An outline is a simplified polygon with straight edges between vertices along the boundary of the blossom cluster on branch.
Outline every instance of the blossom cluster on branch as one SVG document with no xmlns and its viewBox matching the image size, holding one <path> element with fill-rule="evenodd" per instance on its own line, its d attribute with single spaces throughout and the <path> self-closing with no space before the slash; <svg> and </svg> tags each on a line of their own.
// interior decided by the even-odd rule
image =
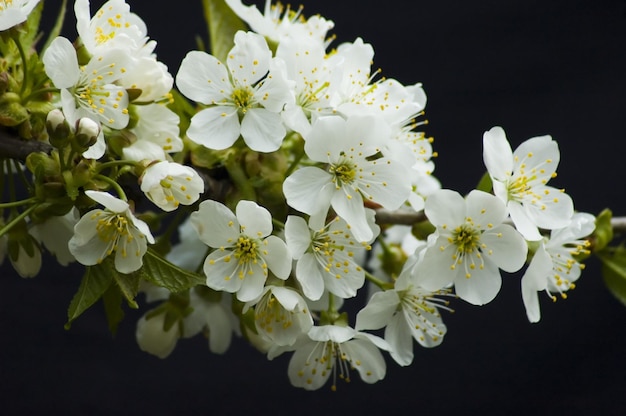
<svg viewBox="0 0 626 416">
<path fill-rule="evenodd" d="M 413 362 L 415 344 L 429 349 L 442 343 L 447 331 L 442 312 L 453 311 L 450 302 L 457 298 L 477 306 L 491 302 L 501 290 L 501 272 L 520 272 L 520 292 L 529 322 L 540 321 L 539 294 L 545 292 L 550 299 L 565 298 L 585 268 L 583 262 L 592 253 L 603 261 L 612 279 L 626 278 L 626 258 L 621 248 L 610 247 L 614 229 L 608 210 L 597 216 L 576 211 L 571 196 L 550 184 L 561 158 L 558 143 L 549 136 L 532 137 L 513 150 L 502 127 L 491 127 L 483 136 L 484 179 L 467 196 L 446 188 L 434 177 L 433 140 L 424 133 L 426 96 L 421 84 L 405 85 L 372 69 L 375 48 L 360 38 L 333 46 L 333 21 L 267 1 L 263 12 L 238 0 L 203 0 L 211 35 L 211 51 L 189 51 L 174 76 L 157 57 L 145 23 L 124 0 L 110 0 L 92 14 L 88 0 L 75 0 L 76 39 L 59 36 L 65 9 L 43 45 L 38 34 L 43 5 L 36 0 L 0 2 L 0 134 L 1 145 L 0 262 L 7 256 L 19 275 L 30 278 L 39 274 L 46 250 L 63 266 L 77 261 L 86 271 L 68 311 L 68 326 L 99 299 L 104 303 L 109 327 L 114 333 L 123 316 L 123 303 L 138 309 L 137 294 L 143 293 L 147 303 L 159 302 L 137 322 L 136 340 L 142 350 L 165 359 L 180 339 L 203 334 L 212 353 L 225 353 L 234 335 L 244 338 L 270 358 L 291 352 L 288 375 L 292 385 L 313 390 L 358 373 L 363 382 L 374 383 L 386 375 L 385 353 L 403 367 Z"/>
</svg>

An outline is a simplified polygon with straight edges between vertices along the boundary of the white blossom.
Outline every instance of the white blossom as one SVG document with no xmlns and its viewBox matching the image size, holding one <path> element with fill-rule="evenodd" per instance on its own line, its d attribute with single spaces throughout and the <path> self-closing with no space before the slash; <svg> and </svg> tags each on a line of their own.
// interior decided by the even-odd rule
<svg viewBox="0 0 626 416">
<path fill-rule="evenodd" d="M 403 366 L 411 364 L 413 360 L 413 339 L 424 347 L 435 347 L 441 343 L 447 330 L 441 318 L 439 309 L 449 309 L 446 302 L 436 295 L 448 295 L 445 290 L 432 292 L 421 287 L 419 283 L 420 275 L 413 274 L 413 269 L 418 261 L 419 254 L 411 256 L 405 263 L 402 272 L 395 282 L 393 289 L 378 292 L 373 295 L 366 306 L 357 314 L 356 330 L 369 329 L 373 330 L 385 327 L 385 339 L 391 347 L 390 354 L 397 363 Z"/>
<path fill-rule="evenodd" d="M 346 222 L 337 216 L 327 224 L 318 225 L 314 223 L 313 219 L 307 224 L 303 218 L 296 216 L 288 216 L 285 226 L 285 235 L 288 246 L 292 255 L 296 261 L 295 275 L 302 288 L 304 295 L 311 300 L 316 300 L 320 299 L 325 290 L 342 298 L 348 298 L 356 296 L 358 290 L 363 286 L 365 279 L 365 271 L 356 260 L 362 252 L 371 248 L 368 242 L 359 242 L 353 236 Z M 374 214 L 372 210 L 367 210 L 368 222 L 371 228 L 376 230 L 374 237 L 378 235 L 379 229 L 374 222 Z"/>
<path fill-rule="evenodd" d="M 314 326 L 294 347 L 295 351 L 289 363 L 288 370 L 289 381 L 295 386 L 309 390 L 316 390 L 323 386 L 332 375 L 332 390 L 336 389 L 337 378 L 350 383 L 350 370 L 354 369 L 358 372 L 362 380 L 371 384 L 383 379 L 386 373 L 386 363 L 379 349 L 389 350 L 389 345 L 379 337 L 354 330 L 353 328 L 334 325 Z"/>
<path fill-rule="evenodd" d="M 179 127 L 180 117 L 174 112 L 164 105 L 155 103 L 147 105 L 135 106 L 134 110 L 138 118 L 137 123 L 129 130 L 136 136 L 137 140 L 123 149 L 123 155 L 125 159 L 137 161 L 146 160 L 167 160 L 169 154 L 182 151 L 184 146 L 182 139 L 180 137 L 180 131 Z"/>
<path fill-rule="evenodd" d="M 536 241 L 542 239 L 538 228 L 555 229 L 567 226 L 574 212 L 572 199 L 561 190 L 546 185 L 550 178 L 555 177 L 560 155 L 557 143 L 549 136 L 534 137 L 525 141 L 513 152 L 502 128 L 494 127 L 483 135 L 484 161 L 492 181 L 495 195 L 505 202 L 511 218 L 519 232 L 528 240 Z"/>
<path fill-rule="evenodd" d="M 260 298 L 249 303 L 244 306 L 244 314 L 250 306 L 254 304 L 254 316 L 255 326 L 259 334 L 276 345 L 283 346 L 293 345 L 299 336 L 308 332 L 313 325 L 313 320 L 305 300 L 294 290 L 290 288 L 271 285 L 267 285 L 264 289 Z"/>
<path fill-rule="evenodd" d="M 305 19 L 302 15 L 302 6 L 297 10 L 291 10 L 289 4 L 285 7 L 279 2 L 274 5 L 271 4 L 271 0 L 267 0 L 262 14 L 255 5 L 245 6 L 241 0 L 226 0 L 226 4 L 243 20 L 249 25 L 252 30 L 268 38 L 274 43 L 278 43 L 286 37 L 292 38 L 298 40 L 314 39 L 321 43 L 326 43 L 327 32 L 334 27 L 334 23 L 318 15 Z"/>
<path fill-rule="evenodd" d="M 145 170 L 140 179 L 141 189 L 149 199 L 159 207 L 165 211 L 172 211 L 178 208 L 179 204 L 190 205 L 197 201 L 200 193 L 204 192 L 204 184 L 202 179 L 193 168 L 173 162 L 166 161 L 162 161 L 151 165 Z"/>
<path fill-rule="evenodd" d="M 191 140 L 206 147 L 219 150 L 229 148 L 241 136 L 248 147 L 258 152 L 269 152 L 277 150 L 280 146 L 286 133 L 280 114 L 284 106 L 292 97 L 289 83 L 281 76 L 282 72 L 273 70 L 274 63 L 271 52 L 264 38 L 256 33 L 239 31 L 235 34 L 234 46 L 228 54 L 226 66 L 213 56 L 199 51 L 190 51 L 183 61 L 176 77 L 176 84 L 185 97 L 209 106 L 193 116 L 187 134 Z"/>
<path fill-rule="evenodd" d="M 204 261 L 204 272 L 207 278 L 206 285 L 215 290 L 236 293 L 239 300 L 243 302 L 251 301 L 261 295 L 266 280 L 270 271 L 277 277 L 284 280 L 288 277 L 291 271 L 291 260 L 285 242 L 272 234 L 272 221 L 270 212 L 252 201 L 242 200 L 237 204 L 236 215 L 221 203 L 211 200 L 204 200 L 197 211 L 191 214 L 191 220 L 202 242 L 215 249 Z"/>
<path fill-rule="evenodd" d="M 337 214 L 347 222 L 355 238 L 359 241 L 370 241 L 374 234 L 366 219 L 364 201 L 376 203 L 388 209 L 397 209 L 406 201 L 411 191 L 410 184 L 406 181 L 407 169 L 404 165 L 386 157 L 374 157 L 390 138 L 388 127 L 375 116 L 352 116 L 346 120 L 336 116 L 326 116 L 318 119 L 305 139 L 305 152 L 311 160 L 327 164 L 327 170 L 312 166 L 303 167 L 297 170 L 284 181 L 283 190 L 288 204 L 299 211 L 309 214 L 324 212 L 331 206 Z"/>
<path fill-rule="evenodd" d="M 166 329 L 166 313 L 159 313 L 153 316 L 149 316 L 151 311 L 149 311 L 138 320 L 135 334 L 138 345 L 141 350 L 156 356 L 162 359 L 166 358 L 172 353 L 176 346 L 178 340 L 181 336 L 181 328 L 178 321 Z"/>
<path fill-rule="evenodd" d="M 494 196 L 481 191 L 474 190 L 464 199 L 459 193 L 449 190 L 441 190 L 431 195 L 426 201 L 425 208 L 426 216 L 436 228 L 436 233 L 429 236 L 429 245 L 422 261 L 417 268 L 422 275 L 420 279 L 421 286 L 430 291 L 436 291 L 453 283 L 457 295 L 468 302 L 478 306 L 489 302 L 498 294 L 502 283 L 499 269 L 509 272 L 515 272 L 524 265 L 528 248 L 524 239 L 513 227 L 503 223 L 507 216 L 506 208 L 501 200 Z"/>
<path fill-rule="evenodd" d="M 65 216 L 53 216 L 40 223 L 33 224 L 31 228 L 30 232 L 49 252 L 55 256 L 60 265 L 66 266 L 76 260 L 69 250 L 68 243 L 74 232 L 74 227 L 78 221 L 79 217 L 77 208 L 73 208 Z"/>
<path fill-rule="evenodd" d="M 595 228 L 595 216 L 585 213 L 575 213 L 569 226 L 560 229 L 552 230 L 550 237 L 543 237 L 521 281 L 522 296 L 528 319 L 534 323 L 539 321 L 541 316 L 539 306 L 538 292 L 545 291 L 554 302 L 558 298 L 552 293 L 559 293 L 562 298 L 568 297 L 565 292 L 575 287 L 574 283 L 578 280 L 584 265 L 577 260 L 576 256 L 589 254 L 590 241 L 582 239 L 591 234 Z"/>
<path fill-rule="evenodd" d="M 76 27 L 81 40 L 89 53 L 94 54 L 100 54 L 107 50 L 117 49 L 131 53 L 135 56 L 145 56 L 151 53 L 156 45 L 155 42 L 148 42 L 146 25 L 140 17 L 130 11 L 130 6 L 123 0 L 109 0 L 91 17 L 89 0 L 76 0 L 74 7 L 77 23 Z"/>
<path fill-rule="evenodd" d="M 85 66 L 79 66 L 75 50 L 69 40 L 62 37 L 56 37 L 44 53 L 43 60 L 46 73 L 50 78 L 57 88 L 61 89 L 61 100 L 64 113 L 71 125 L 83 117 L 90 118 L 114 129 L 121 129 L 127 126 L 129 120 L 128 107 L 128 94 L 124 88 L 114 83 L 124 75 L 132 61 L 128 54 L 120 50 L 109 50 L 100 55 L 93 56 Z M 95 153 L 89 153 L 87 157 L 97 159 L 103 155 L 105 148 L 101 144 Z M 102 135 L 98 138 L 102 144 L 104 139 Z"/>
<path fill-rule="evenodd" d="M 4 31 L 13 27 L 25 21 L 29 15 L 39 2 L 39 0 L 12 0 L 6 1 L 7 0 L 0 2 L 0 31 Z"/>
<path fill-rule="evenodd" d="M 105 192 L 87 190 L 85 194 L 95 201 L 104 206 L 106 209 L 97 209 L 90 211 L 83 215 L 74 228 L 74 235 L 69 242 L 69 250 L 79 263 L 89 266 L 99 264 L 107 257 L 115 253 L 115 269 L 122 273 L 130 273 L 139 269 L 143 263 L 142 259 L 147 250 L 147 243 L 154 243 L 154 239 L 146 223 L 136 218 L 130 210 L 129 204 Z"/>
</svg>

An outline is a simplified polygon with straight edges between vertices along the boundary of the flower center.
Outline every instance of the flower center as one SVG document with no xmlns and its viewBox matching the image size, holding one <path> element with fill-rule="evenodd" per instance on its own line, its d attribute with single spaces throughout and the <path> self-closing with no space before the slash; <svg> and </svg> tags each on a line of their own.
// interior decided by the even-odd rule
<svg viewBox="0 0 626 416">
<path fill-rule="evenodd" d="M 258 245 L 256 241 L 246 236 L 240 236 L 236 244 L 235 249 L 235 256 L 239 261 L 240 264 L 248 263 L 251 262 L 255 263 L 257 260 Z"/>
<path fill-rule="evenodd" d="M 475 251 L 479 246 L 480 241 L 479 234 L 476 230 L 465 225 L 462 225 L 455 230 L 453 234 L 453 243 L 457 246 L 459 253 L 471 253 Z"/>
<path fill-rule="evenodd" d="M 240 87 L 235 89 L 232 93 L 232 99 L 236 107 L 238 107 L 241 112 L 245 114 L 249 108 L 253 105 L 253 92 L 247 87 Z"/>
<path fill-rule="evenodd" d="M 352 163 L 348 161 L 343 161 L 336 165 L 331 165 L 329 171 L 333 176 L 333 181 L 338 188 L 344 185 L 348 185 L 355 181 L 356 173 L 356 166 Z"/>
</svg>

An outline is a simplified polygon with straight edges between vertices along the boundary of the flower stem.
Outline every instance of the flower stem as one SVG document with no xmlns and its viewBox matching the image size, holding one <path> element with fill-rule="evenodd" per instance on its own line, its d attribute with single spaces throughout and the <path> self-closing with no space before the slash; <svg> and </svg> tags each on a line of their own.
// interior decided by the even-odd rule
<svg viewBox="0 0 626 416">
<path fill-rule="evenodd" d="M 38 202 L 38 198 L 36 197 L 33 197 L 18 201 L 7 202 L 5 203 L 0 203 L 0 209 L 16 207 L 24 205 L 27 205 Z"/>
<path fill-rule="evenodd" d="M 94 176 L 94 178 L 101 180 L 107 183 L 115 190 L 118 195 L 119 198 L 126 202 L 128 201 L 127 197 L 125 193 L 119 184 L 114 180 L 106 176 L 99 174 Z"/>
<path fill-rule="evenodd" d="M 23 64 L 23 68 L 22 73 L 23 73 L 21 89 L 20 90 L 20 97 L 25 92 L 28 79 L 27 58 L 23 47 L 19 39 L 16 35 L 13 39 L 21 58 Z"/>
<path fill-rule="evenodd" d="M 387 290 L 393 288 L 393 283 L 389 282 L 385 282 L 381 280 L 372 274 L 366 271 L 365 272 L 365 276 L 367 280 L 368 280 L 383 290 Z"/>
<path fill-rule="evenodd" d="M 57 93 L 61 91 L 57 88 L 50 87 L 48 88 L 42 88 L 38 90 L 31 92 L 27 97 L 23 98 L 22 102 L 25 104 L 35 97 L 41 94 L 48 93 Z"/>
<path fill-rule="evenodd" d="M 3 227 L 0 230 L 0 237 L 2 236 L 9 231 L 14 226 L 21 221 L 26 217 L 35 209 L 40 205 L 38 204 L 34 204 L 21 213 L 14 218 Z"/>
</svg>

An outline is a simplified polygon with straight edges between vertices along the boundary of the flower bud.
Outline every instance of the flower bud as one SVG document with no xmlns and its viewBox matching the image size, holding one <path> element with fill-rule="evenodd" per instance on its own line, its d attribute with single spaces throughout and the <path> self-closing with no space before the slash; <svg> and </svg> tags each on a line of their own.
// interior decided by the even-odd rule
<svg viewBox="0 0 626 416">
<path fill-rule="evenodd" d="M 23 221 L 11 229 L 8 235 L 8 241 L 7 245 L 9 258 L 16 272 L 23 278 L 30 278 L 35 276 L 40 272 L 42 261 L 41 249 L 38 243 L 27 231 L 26 223 Z"/>
<path fill-rule="evenodd" d="M 149 353 L 163 359 L 170 355 L 174 349 L 180 336 L 180 329 L 178 324 L 173 325 L 166 330 L 165 323 L 166 313 L 161 313 L 154 315 L 148 313 L 140 318 L 137 323 L 136 334 L 136 340 L 141 350 Z"/>
<path fill-rule="evenodd" d="M 71 134 L 70 126 L 63 113 L 60 109 L 54 109 L 48 113 L 46 120 L 46 127 L 49 137 L 50 144 L 57 148 L 61 148 L 67 145 Z"/>
<path fill-rule="evenodd" d="M 76 126 L 76 130 L 75 139 L 73 143 L 75 151 L 83 153 L 82 152 L 95 144 L 100 133 L 100 127 L 99 123 L 87 117 L 79 119 Z"/>
</svg>

